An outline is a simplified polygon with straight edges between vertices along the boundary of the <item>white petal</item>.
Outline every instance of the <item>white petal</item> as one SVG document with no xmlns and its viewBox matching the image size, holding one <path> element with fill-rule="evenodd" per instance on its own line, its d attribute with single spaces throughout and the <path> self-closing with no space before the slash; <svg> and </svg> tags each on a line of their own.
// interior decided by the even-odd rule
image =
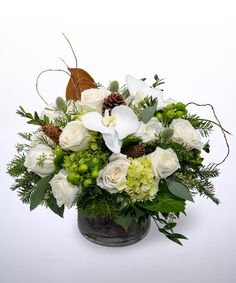
<svg viewBox="0 0 236 283">
<path fill-rule="evenodd" d="M 95 131 L 106 134 L 110 134 L 111 132 L 109 128 L 104 126 L 102 122 L 103 117 L 102 116 L 100 113 L 96 112 L 89 112 L 82 116 L 81 120 L 83 124 L 84 127 L 90 130 Z"/>
<path fill-rule="evenodd" d="M 107 147 L 114 153 L 120 153 L 121 147 L 121 142 L 118 137 L 117 133 L 115 131 L 111 134 L 103 134 L 103 138 Z"/>
<path fill-rule="evenodd" d="M 149 87 L 144 81 L 137 79 L 134 77 L 130 75 L 127 75 L 126 77 L 126 81 L 127 87 L 129 91 L 131 96 L 134 96 L 138 93 L 136 92 L 146 93 L 148 91 Z"/>
<path fill-rule="evenodd" d="M 136 96 L 138 93 L 138 95 L 143 97 L 148 96 L 152 96 L 153 98 L 157 98 L 158 100 L 157 110 L 162 109 L 164 106 L 163 92 L 160 89 L 154 88 L 149 87 L 144 81 L 136 79 L 130 75 L 127 75 L 126 78 L 126 83 L 131 96 Z"/>
<path fill-rule="evenodd" d="M 132 109 L 127 106 L 121 105 L 122 106 L 118 106 L 114 107 L 111 113 L 112 115 L 116 116 L 116 122 L 115 129 L 118 135 L 119 139 L 123 139 L 124 138 L 130 134 L 135 133 L 139 126 L 140 125 L 137 117 L 133 111 L 132 110 Z"/>
</svg>

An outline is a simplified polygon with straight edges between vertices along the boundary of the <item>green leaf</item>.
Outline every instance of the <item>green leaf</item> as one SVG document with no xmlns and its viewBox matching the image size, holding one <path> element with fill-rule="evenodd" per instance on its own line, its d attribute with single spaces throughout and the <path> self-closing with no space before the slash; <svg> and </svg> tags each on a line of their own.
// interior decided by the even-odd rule
<svg viewBox="0 0 236 283">
<path fill-rule="evenodd" d="M 126 232 L 133 221 L 134 220 L 132 216 L 129 214 L 125 215 L 127 216 L 122 215 L 112 220 L 119 225 L 120 225 Z"/>
<path fill-rule="evenodd" d="M 144 121 L 142 122 L 147 123 L 154 115 L 155 114 L 158 102 L 156 101 L 153 106 L 150 106 L 144 109 L 141 114 L 141 121 Z"/>
<path fill-rule="evenodd" d="M 57 204 L 56 199 L 52 196 L 51 195 L 50 199 L 47 200 L 48 207 L 56 214 L 63 218 L 64 210 L 64 205 L 60 207 Z"/>
<path fill-rule="evenodd" d="M 191 194 L 187 188 L 182 184 L 178 182 L 171 180 L 165 180 L 167 181 L 167 185 L 170 192 L 176 196 L 180 198 L 194 202 L 194 201 Z"/>
<path fill-rule="evenodd" d="M 168 230 L 172 230 L 176 225 L 176 223 L 167 223 L 163 228 L 163 229 Z"/>
<path fill-rule="evenodd" d="M 181 234 L 177 233 L 174 233 L 171 235 L 179 239 L 183 239 L 188 240 L 188 238 Z"/>
<path fill-rule="evenodd" d="M 45 194 L 50 187 L 49 181 L 52 179 L 52 175 L 48 176 L 47 176 L 41 179 L 40 180 L 37 184 L 35 191 L 32 193 L 30 203 L 30 209 L 31 211 L 37 207 L 43 199 L 45 195 Z"/>
<path fill-rule="evenodd" d="M 127 137 L 123 139 L 122 144 L 122 150 L 123 150 L 128 147 L 135 144 L 139 143 L 141 140 L 139 137 L 137 137 L 129 135 L 128 137 L 127 135 Z"/>
<path fill-rule="evenodd" d="M 140 206 L 154 212 L 168 212 L 166 213 L 173 212 L 184 212 L 185 208 L 185 204 L 184 200 L 173 198 L 168 194 L 164 193 L 159 193 L 154 201 L 147 203 L 139 203 L 139 207 Z"/>
<path fill-rule="evenodd" d="M 166 235 L 167 238 L 180 245 L 183 246 L 183 245 L 179 239 L 174 237 L 172 236 L 174 235 Z"/>
</svg>

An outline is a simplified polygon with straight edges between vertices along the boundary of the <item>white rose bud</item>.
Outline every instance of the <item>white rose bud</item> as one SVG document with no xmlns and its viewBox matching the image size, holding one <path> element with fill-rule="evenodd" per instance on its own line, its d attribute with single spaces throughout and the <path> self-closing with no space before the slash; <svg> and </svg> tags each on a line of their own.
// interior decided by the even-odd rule
<svg viewBox="0 0 236 283">
<path fill-rule="evenodd" d="M 81 96 L 81 105 L 85 110 L 92 111 L 96 110 L 101 111 L 103 101 L 110 93 L 107 89 L 103 88 L 92 88 L 90 89 L 89 89 L 82 91 Z"/>
<path fill-rule="evenodd" d="M 87 146 L 87 142 L 88 142 L 90 136 L 88 131 L 83 125 L 81 121 L 72 121 L 67 124 L 63 130 L 60 136 L 59 141 L 60 146 L 64 149 L 74 151 L 80 151 L 84 150 Z"/>
<path fill-rule="evenodd" d="M 182 119 L 178 118 L 180 119 L 175 119 L 171 122 L 170 127 L 171 128 L 174 130 L 173 140 L 177 142 L 177 143 L 184 144 L 188 146 L 192 149 L 195 148 L 200 150 L 202 147 L 201 136 L 198 130 L 194 129 L 194 128 L 188 120 Z"/>
<path fill-rule="evenodd" d="M 144 143 L 149 142 L 157 138 L 163 128 L 163 126 L 158 120 L 158 119 L 153 117 L 148 123 L 146 123 L 140 122 L 140 126 L 139 128 L 134 135 L 141 138 Z"/>
<path fill-rule="evenodd" d="M 106 190 L 111 194 L 116 193 L 123 190 L 126 186 L 126 177 L 128 168 L 130 164 L 128 160 L 122 159 L 118 159 L 111 162 L 103 169 L 99 172 L 99 175 L 97 179 L 97 185 Z"/>
<path fill-rule="evenodd" d="M 81 192 L 80 188 L 72 184 L 67 181 L 67 175 L 65 171 L 64 170 L 60 170 L 51 180 L 49 183 L 50 183 L 52 189 L 53 195 L 57 202 L 57 204 L 60 208 L 62 205 L 66 205 L 69 209 L 72 206 L 76 198 L 77 194 Z"/>
<path fill-rule="evenodd" d="M 154 173 L 156 177 L 165 178 L 166 178 L 172 174 L 181 167 L 180 166 L 176 153 L 170 148 L 166 150 L 159 147 L 157 147 L 155 151 L 147 156 L 151 159 L 151 161 Z"/>
<path fill-rule="evenodd" d="M 44 177 L 53 173 L 54 169 L 54 162 L 53 164 L 54 155 L 52 150 L 49 146 L 41 144 L 39 144 L 34 147 L 31 148 L 28 153 L 25 160 L 24 165 L 27 168 L 28 172 L 33 172 L 42 177 Z"/>
</svg>

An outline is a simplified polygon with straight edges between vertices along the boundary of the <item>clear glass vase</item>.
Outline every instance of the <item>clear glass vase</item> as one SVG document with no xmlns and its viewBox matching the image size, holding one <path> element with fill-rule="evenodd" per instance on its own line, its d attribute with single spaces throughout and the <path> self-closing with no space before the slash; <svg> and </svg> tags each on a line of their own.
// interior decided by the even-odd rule
<svg viewBox="0 0 236 283">
<path fill-rule="evenodd" d="M 141 228 L 136 221 L 132 222 L 127 231 L 126 231 L 120 226 L 114 222 L 114 221 L 102 218 L 87 216 L 80 212 L 78 212 L 78 227 L 81 233 L 84 237 L 92 242 L 100 245 L 114 247 L 118 247 L 130 245 L 135 243 L 139 241 L 144 238 L 147 234 L 149 230 L 150 226 L 150 216 L 147 220 L 145 225 Z"/>
</svg>

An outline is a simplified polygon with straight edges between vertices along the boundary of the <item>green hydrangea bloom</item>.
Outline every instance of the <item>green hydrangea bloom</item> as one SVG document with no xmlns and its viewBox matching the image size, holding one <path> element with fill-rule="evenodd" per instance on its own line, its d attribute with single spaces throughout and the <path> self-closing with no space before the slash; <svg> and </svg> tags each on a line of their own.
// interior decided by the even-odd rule
<svg viewBox="0 0 236 283">
<path fill-rule="evenodd" d="M 158 184 L 159 180 L 155 179 L 155 178 L 152 167 L 151 162 L 147 157 L 143 156 L 135 159 L 130 159 L 130 165 L 127 172 L 126 188 L 125 189 L 126 193 L 129 194 L 133 202 L 140 201 L 142 201 L 153 200 L 158 190 Z"/>
</svg>

